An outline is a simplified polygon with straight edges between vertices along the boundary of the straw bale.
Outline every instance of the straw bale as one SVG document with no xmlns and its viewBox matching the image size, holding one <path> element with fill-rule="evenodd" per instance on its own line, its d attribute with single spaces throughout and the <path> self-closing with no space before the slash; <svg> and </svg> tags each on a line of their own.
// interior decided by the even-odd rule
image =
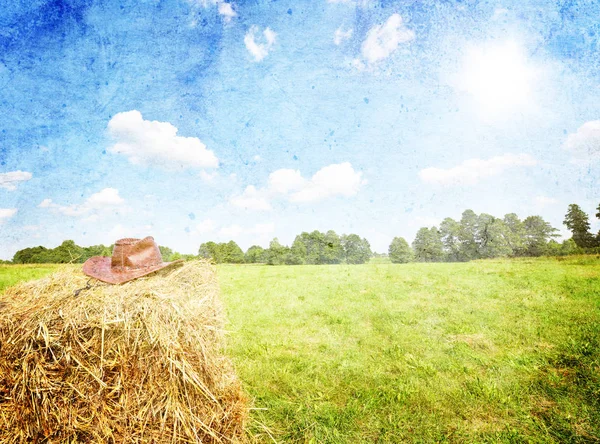
<svg viewBox="0 0 600 444">
<path fill-rule="evenodd" d="M 0 296 L 0 443 L 47 443 L 70 442 L 137 443 L 225 443 L 241 441 L 248 409 L 247 402 L 231 363 L 224 355 L 224 319 L 214 267 L 206 262 L 194 261 L 173 269 L 166 269 L 121 285 L 109 285 L 83 275 L 79 267 L 68 267 L 49 277 L 10 288 Z M 86 286 L 86 282 L 92 286 L 75 296 L 74 291 Z"/>
</svg>

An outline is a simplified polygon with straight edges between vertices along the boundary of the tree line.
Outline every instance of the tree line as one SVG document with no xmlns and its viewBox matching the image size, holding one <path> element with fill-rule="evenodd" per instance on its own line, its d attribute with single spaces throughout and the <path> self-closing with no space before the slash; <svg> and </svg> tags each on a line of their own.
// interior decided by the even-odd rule
<svg viewBox="0 0 600 444">
<path fill-rule="evenodd" d="M 509 213 L 500 219 L 485 213 L 478 215 L 471 210 L 465 210 L 459 221 L 446 217 L 438 227 L 424 227 L 419 229 L 411 245 L 403 237 L 394 237 L 388 249 L 388 256 L 393 263 L 422 262 L 462 262 L 477 259 L 528 256 L 552 256 L 593 253 L 600 254 L 600 233 L 591 234 L 589 217 L 577 204 L 570 204 L 563 223 L 573 233 L 571 238 L 560 243 L 555 240 L 558 231 L 540 216 L 530 216 L 521 221 L 515 213 Z M 359 264 L 367 262 L 372 256 L 382 256 L 372 252 L 368 241 L 356 234 L 339 235 L 333 230 L 322 232 L 316 230 L 297 235 L 291 246 L 282 245 L 277 238 L 272 239 L 267 249 L 254 244 L 245 253 L 235 241 L 216 243 L 211 241 L 201 244 L 197 255 L 181 254 L 165 246 L 159 247 L 164 261 L 202 257 L 218 263 L 262 263 L 274 265 L 327 264 Z M 95 245 L 87 247 L 78 246 L 73 240 L 67 240 L 54 249 L 40 246 L 18 250 L 11 261 L 0 261 L 0 263 L 30 264 L 35 263 L 81 263 L 93 256 L 111 256 L 113 246 Z M 595 215 L 600 220 L 600 204 Z"/>
<path fill-rule="evenodd" d="M 462 262 L 477 259 L 508 257 L 556 256 L 573 254 L 600 253 L 600 232 L 596 235 L 591 233 L 588 215 L 576 204 L 571 204 L 563 222 L 572 233 L 573 237 L 560 243 L 555 240 L 558 231 L 540 216 L 530 216 L 521 221 L 515 213 L 506 214 L 502 219 L 483 213 L 478 215 L 471 210 L 465 210 L 459 221 L 446 217 L 438 227 L 420 228 L 411 246 L 402 236 L 394 238 L 388 249 L 388 256 L 393 263 L 422 262 Z M 600 204 L 596 215 L 600 220 Z"/>
</svg>

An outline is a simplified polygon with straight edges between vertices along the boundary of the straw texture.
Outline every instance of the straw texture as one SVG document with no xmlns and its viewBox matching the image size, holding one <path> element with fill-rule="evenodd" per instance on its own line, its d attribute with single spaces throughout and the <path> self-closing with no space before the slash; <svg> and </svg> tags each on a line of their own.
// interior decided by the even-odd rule
<svg viewBox="0 0 600 444">
<path fill-rule="evenodd" d="M 214 267 L 206 262 L 193 261 L 174 269 L 169 269 L 120 285 L 109 285 L 83 275 L 79 268 L 68 268 L 47 278 L 10 288 L 0 296 L 0 443 L 38 442 L 43 443 L 77 442 L 130 443 L 228 443 L 242 440 L 247 411 L 247 402 L 231 364 L 224 356 L 223 315 Z M 75 296 L 74 292 L 88 283 L 92 286 Z"/>
</svg>

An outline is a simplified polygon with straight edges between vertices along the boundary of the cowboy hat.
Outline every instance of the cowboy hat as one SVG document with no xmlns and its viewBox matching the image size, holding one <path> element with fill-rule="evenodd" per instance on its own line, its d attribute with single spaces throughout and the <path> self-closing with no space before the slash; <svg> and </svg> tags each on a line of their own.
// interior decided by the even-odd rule
<svg viewBox="0 0 600 444">
<path fill-rule="evenodd" d="M 120 284 L 157 271 L 170 266 L 184 262 L 181 260 L 170 262 L 163 262 L 160 251 L 153 237 L 149 236 L 143 239 L 126 238 L 117 240 L 114 246 L 112 257 L 107 257 L 97 256 L 89 258 L 83 265 L 83 271 L 86 275 L 111 284 Z"/>
</svg>

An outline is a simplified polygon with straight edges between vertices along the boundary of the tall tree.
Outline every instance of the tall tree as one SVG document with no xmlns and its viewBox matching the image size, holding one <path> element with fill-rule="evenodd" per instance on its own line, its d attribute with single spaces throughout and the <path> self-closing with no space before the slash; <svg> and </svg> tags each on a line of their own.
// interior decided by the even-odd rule
<svg viewBox="0 0 600 444">
<path fill-rule="evenodd" d="M 462 260 L 470 260 L 479 258 L 478 247 L 478 216 L 472 210 L 468 209 L 463 212 L 461 217 L 459 234 L 460 246 L 460 255 Z"/>
<path fill-rule="evenodd" d="M 587 214 L 576 204 L 570 204 L 563 223 L 572 233 L 572 237 L 579 248 L 587 248 L 595 246 L 595 241 L 594 237 L 589 230 L 590 230 L 590 225 Z"/>
<path fill-rule="evenodd" d="M 482 213 L 478 218 L 478 231 L 477 235 L 478 247 L 478 257 L 485 258 L 504 257 L 512 254 L 512 249 L 508 241 L 510 230 L 501 219 L 496 218 L 488 214 Z"/>
<path fill-rule="evenodd" d="M 262 247 L 257 245 L 252 245 L 247 251 L 245 255 L 245 263 L 260 263 L 265 262 L 265 251 Z"/>
<path fill-rule="evenodd" d="M 422 227 L 417 233 L 412 245 L 415 255 L 415 259 L 420 262 L 438 262 L 443 261 L 444 257 L 443 244 L 440 231 L 435 227 L 430 228 Z"/>
<path fill-rule="evenodd" d="M 524 249 L 525 231 L 523 223 L 515 213 L 509 213 L 504 216 L 503 221 L 508 229 L 506 233 L 506 240 L 512 251 L 512 256 L 520 256 L 524 254 Z"/>
<path fill-rule="evenodd" d="M 548 241 L 553 238 L 559 236 L 555 233 L 559 231 L 555 228 L 554 228 L 540 216 L 528 216 L 523 222 L 525 234 L 524 242 L 525 246 L 525 254 L 528 256 L 539 256 L 546 254 Z"/>
<path fill-rule="evenodd" d="M 388 251 L 388 255 L 392 263 L 406 263 L 410 262 L 414 260 L 414 254 L 412 249 L 409 245 L 407 241 L 402 237 L 394 237 L 389 247 Z"/>
<path fill-rule="evenodd" d="M 454 262 L 463 260 L 462 257 L 461 252 L 460 231 L 461 227 L 459 223 L 451 218 L 448 217 L 444 219 L 440 225 L 440 233 L 444 248 L 445 260 L 449 262 Z"/>
<path fill-rule="evenodd" d="M 359 264 L 366 263 L 371 258 L 372 254 L 369 243 L 365 238 L 361 238 L 355 234 L 351 234 L 347 235 L 342 235 L 341 242 L 344 252 L 344 257 L 347 264 Z"/>
<path fill-rule="evenodd" d="M 278 238 L 274 238 L 270 243 L 269 249 L 266 251 L 267 263 L 270 265 L 282 265 L 286 263 L 286 256 L 288 256 L 290 250 L 289 247 L 283 245 L 279 242 Z"/>
</svg>

